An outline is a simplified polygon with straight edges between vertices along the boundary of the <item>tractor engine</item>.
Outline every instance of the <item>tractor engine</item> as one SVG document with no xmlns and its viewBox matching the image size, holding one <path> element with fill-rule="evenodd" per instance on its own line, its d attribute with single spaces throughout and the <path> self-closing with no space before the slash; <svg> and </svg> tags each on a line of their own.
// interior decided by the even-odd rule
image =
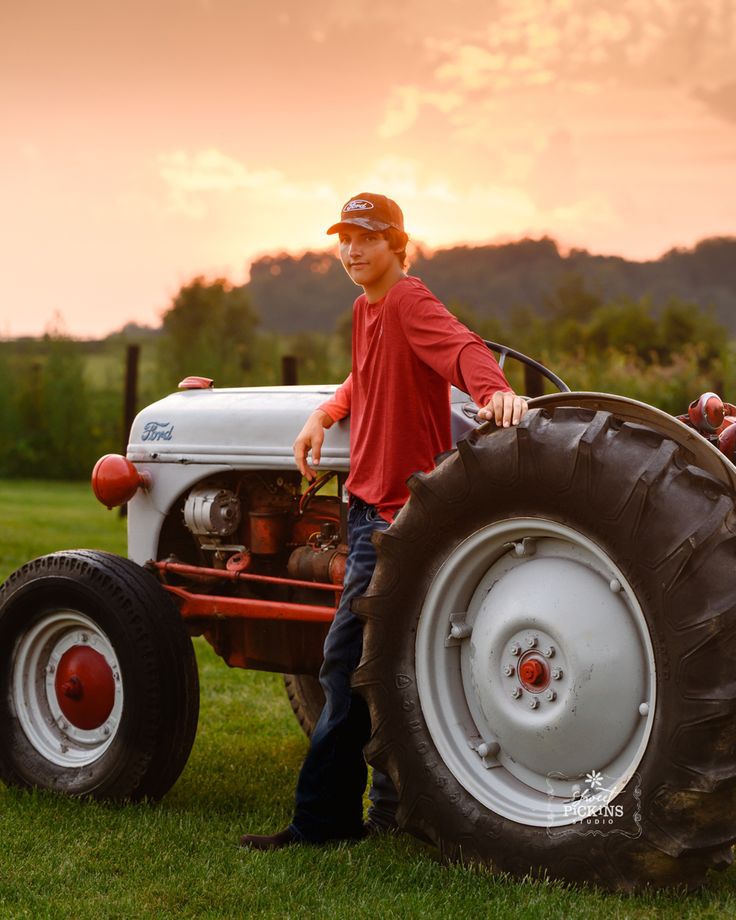
<svg viewBox="0 0 736 920">
<path fill-rule="evenodd" d="M 296 673 L 317 673 L 321 659 L 323 640 L 339 600 L 347 556 L 346 533 L 346 504 L 340 500 L 345 475 L 328 471 L 302 490 L 302 478 L 297 472 L 243 472 L 218 475 L 200 482 L 180 498 L 179 510 L 169 514 L 161 533 L 158 558 L 147 563 L 177 600 L 191 634 L 202 634 L 231 665 Z"/>
<path fill-rule="evenodd" d="M 341 524 L 341 503 L 337 497 L 316 494 L 336 478 L 335 474 L 323 475 L 301 494 L 293 477 L 257 473 L 243 476 L 234 484 L 211 481 L 199 484 L 188 493 L 183 503 L 183 521 L 197 547 L 201 560 L 213 568 L 223 568 L 227 571 L 258 573 L 303 581 L 342 585 L 347 551 Z"/>
</svg>

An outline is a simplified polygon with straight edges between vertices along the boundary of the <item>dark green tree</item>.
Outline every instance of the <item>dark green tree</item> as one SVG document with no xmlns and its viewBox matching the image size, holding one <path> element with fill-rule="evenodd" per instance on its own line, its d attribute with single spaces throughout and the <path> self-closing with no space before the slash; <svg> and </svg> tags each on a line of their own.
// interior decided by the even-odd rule
<svg viewBox="0 0 736 920">
<path fill-rule="evenodd" d="M 448 310 L 464 325 L 471 330 L 477 332 L 479 325 L 479 319 L 477 314 L 474 309 L 458 301 L 454 300 L 447 304 Z"/>
<path fill-rule="evenodd" d="M 48 338 L 48 356 L 43 369 L 41 385 L 42 427 L 44 442 L 43 453 L 52 460 L 40 472 L 55 478 L 77 478 L 88 475 L 97 456 L 90 438 L 90 424 L 87 387 L 84 376 L 84 359 L 77 344 L 66 336 L 56 335 Z"/>
<path fill-rule="evenodd" d="M 342 356 L 350 363 L 352 359 L 352 327 L 353 309 L 351 307 L 342 313 L 338 317 L 335 328 Z"/>
<path fill-rule="evenodd" d="M 650 301 L 647 297 L 637 301 L 625 298 L 619 302 L 602 305 L 595 309 L 585 329 L 585 342 L 587 350 L 602 352 L 609 348 L 636 353 L 641 358 L 647 358 L 658 352 L 659 340 L 659 331 L 657 322 L 653 315 Z"/>
<path fill-rule="evenodd" d="M 197 277 L 179 291 L 171 306 L 163 315 L 163 334 L 160 344 L 160 379 L 166 389 L 173 389 L 184 376 L 195 375 L 212 377 L 219 386 L 242 386 L 253 360 L 256 343 L 256 329 L 259 319 L 244 288 L 234 288 L 225 278 L 208 282 L 202 277 Z"/>
<path fill-rule="evenodd" d="M 94 461 L 100 453 L 91 422 L 88 386 L 85 379 L 85 360 L 79 344 L 55 330 L 35 342 L 35 351 L 4 356 L 0 360 L 0 386 L 5 378 L 13 384 L 3 388 L 7 396 L 0 413 L 0 422 L 4 438 L 4 447 L 0 468 L 3 475 L 51 478 L 83 478 L 88 476 Z"/>
<path fill-rule="evenodd" d="M 684 302 L 676 298 L 671 298 L 660 314 L 658 334 L 660 351 L 664 360 L 671 360 L 673 355 L 689 345 L 700 346 L 703 362 L 711 361 L 721 353 L 728 340 L 728 333 L 724 326 L 717 322 L 710 311 L 704 311 L 695 304 Z"/>
<path fill-rule="evenodd" d="M 597 309 L 602 306 L 603 302 L 600 296 L 588 289 L 582 276 L 576 273 L 567 273 L 561 277 L 553 293 L 545 297 L 543 320 L 546 327 L 542 349 L 569 353 L 579 351 L 585 346 L 585 329 Z M 537 338 L 540 331 L 539 327 L 533 328 Z"/>
<path fill-rule="evenodd" d="M 330 355 L 330 344 L 329 337 L 323 334 L 314 332 L 300 332 L 288 339 L 288 353 L 295 356 L 297 360 L 299 383 L 335 383 Z"/>
</svg>

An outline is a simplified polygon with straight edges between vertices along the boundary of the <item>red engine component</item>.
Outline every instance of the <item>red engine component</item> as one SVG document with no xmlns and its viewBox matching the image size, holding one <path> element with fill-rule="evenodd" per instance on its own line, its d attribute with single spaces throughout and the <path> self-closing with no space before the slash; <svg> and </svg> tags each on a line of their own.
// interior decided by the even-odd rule
<svg viewBox="0 0 736 920">
<path fill-rule="evenodd" d="M 204 480 L 183 497 L 183 519 L 172 518 L 159 546 L 160 559 L 146 564 L 159 578 L 176 603 L 192 634 L 204 634 L 222 658 L 232 665 L 295 673 L 318 673 L 325 636 L 341 596 L 348 548 L 342 543 L 344 507 L 336 494 L 316 494 L 337 474 L 327 474 L 305 491 L 300 492 L 300 476 L 262 472 L 231 474 Z M 238 522 L 228 529 L 220 526 L 233 505 L 239 512 L 227 518 Z"/>
<path fill-rule="evenodd" d="M 254 510 L 249 513 L 250 531 L 249 549 L 252 553 L 258 555 L 277 555 L 285 548 L 288 534 L 288 514 L 284 509 L 267 510 Z"/>
<path fill-rule="evenodd" d="M 319 533 L 324 523 L 331 522 L 339 531 L 340 521 L 340 504 L 338 498 L 326 496 L 319 496 L 312 499 L 307 508 L 297 518 L 294 523 L 291 536 L 292 545 L 308 544 L 318 532 Z"/>
<path fill-rule="evenodd" d="M 244 572 L 250 567 L 252 560 L 251 554 L 247 550 L 245 551 L 236 553 L 227 560 L 226 565 L 227 572 Z"/>
<path fill-rule="evenodd" d="M 309 545 L 301 546 L 294 550 L 289 559 L 288 566 L 288 572 L 291 577 L 303 581 L 328 582 L 339 585 L 343 583 L 347 556 L 347 546 L 343 545 L 323 548 L 318 546 Z"/>
</svg>

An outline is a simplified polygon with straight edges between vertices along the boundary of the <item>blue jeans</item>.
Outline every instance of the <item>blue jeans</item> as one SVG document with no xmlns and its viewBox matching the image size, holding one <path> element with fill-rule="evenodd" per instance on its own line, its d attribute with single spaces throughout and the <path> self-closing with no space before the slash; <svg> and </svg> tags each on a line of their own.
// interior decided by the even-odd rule
<svg viewBox="0 0 736 920">
<path fill-rule="evenodd" d="M 390 526 L 378 514 L 375 508 L 353 497 L 350 503 L 348 518 L 348 552 L 342 598 L 326 638 L 320 680 L 327 700 L 311 736 L 310 747 L 300 773 L 297 786 L 294 818 L 290 827 L 301 840 L 315 842 L 363 836 L 363 796 L 367 780 L 367 769 L 362 750 L 370 736 L 370 716 L 364 700 L 352 692 L 351 679 L 362 653 L 362 624 L 350 609 L 351 601 L 365 593 L 375 568 L 376 554 L 371 539 L 373 532 Z M 385 775 L 374 770 L 370 797 L 372 802 L 368 817 L 378 826 L 394 825 L 397 796 L 392 781 Z"/>
</svg>

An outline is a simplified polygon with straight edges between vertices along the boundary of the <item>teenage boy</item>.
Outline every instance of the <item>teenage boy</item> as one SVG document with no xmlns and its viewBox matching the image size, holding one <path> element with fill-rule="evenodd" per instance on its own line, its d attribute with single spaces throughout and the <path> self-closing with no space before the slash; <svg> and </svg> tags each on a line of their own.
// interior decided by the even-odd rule
<svg viewBox="0 0 736 920">
<path fill-rule="evenodd" d="M 480 407 L 479 416 L 504 427 L 517 424 L 527 411 L 526 401 L 514 394 L 495 360 L 481 339 L 456 320 L 417 278 L 405 275 L 407 236 L 400 207 L 385 196 L 362 192 L 344 204 L 340 221 L 329 228 L 328 234 L 339 233 L 340 258 L 350 278 L 364 290 L 353 305 L 352 372 L 331 398 L 311 414 L 293 446 L 297 468 L 308 480 L 314 480 L 326 429 L 350 414 L 350 454 L 348 535 L 349 549 L 341 601 L 326 639 L 320 679 L 327 700 L 311 737 L 310 747 L 299 776 L 293 821 L 285 830 L 271 836 L 243 835 L 241 846 L 269 851 L 293 844 L 362 839 L 369 833 L 395 829 L 396 793 L 390 778 L 374 770 L 368 822 L 364 825 L 362 799 L 368 776 L 362 750 L 370 735 L 370 719 L 364 700 L 351 692 L 351 678 L 362 653 L 362 624 L 351 611 L 351 601 L 366 592 L 377 560 L 371 534 L 387 528 L 408 497 L 406 481 L 415 470 L 431 471 L 436 456 L 452 446 L 450 422 L 450 383 L 469 393 Z"/>
</svg>

